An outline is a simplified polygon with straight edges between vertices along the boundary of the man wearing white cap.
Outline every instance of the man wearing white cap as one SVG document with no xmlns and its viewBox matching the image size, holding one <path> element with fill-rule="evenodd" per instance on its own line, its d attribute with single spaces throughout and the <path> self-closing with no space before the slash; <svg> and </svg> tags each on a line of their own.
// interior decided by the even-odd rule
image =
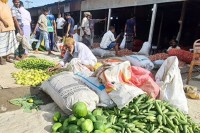
<svg viewBox="0 0 200 133">
<path fill-rule="evenodd" d="M 89 16 L 92 14 L 89 12 L 84 12 L 84 18 L 82 20 L 82 24 L 81 25 L 83 32 L 82 36 L 83 40 L 83 41 L 86 45 L 90 47 L 91 46 L 90 41 L 91 43 L 91 37 L 90 39 L 91 34 L 89 24 Z"/>
</svg>

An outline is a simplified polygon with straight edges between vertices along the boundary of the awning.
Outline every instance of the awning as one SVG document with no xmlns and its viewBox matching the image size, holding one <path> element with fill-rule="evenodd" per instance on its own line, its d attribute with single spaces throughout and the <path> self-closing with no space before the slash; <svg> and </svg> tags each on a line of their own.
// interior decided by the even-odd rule
<svg viewBox="0 0 200 133">
<path fill-rule="evenodd" d="M 115 8 L 126 7 L 135 6 L 146 5 L 158 3 L 175 2 L 184 1 L 186 0 L 83 0 L 81 5 L 81 9 L 82 11 L 93 10 L 98 10 L 102 9 Z"/>
</svg>

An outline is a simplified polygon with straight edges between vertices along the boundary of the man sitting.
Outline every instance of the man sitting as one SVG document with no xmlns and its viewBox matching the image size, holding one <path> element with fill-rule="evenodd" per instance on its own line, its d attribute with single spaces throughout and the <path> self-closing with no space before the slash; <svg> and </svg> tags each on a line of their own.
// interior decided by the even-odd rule
<svg viewBox="0 0 200 133">
<path fill-rule="evenodd" d="M 100 47 L 105 50 L 109 50 L 113 48 L 115 48 L 116 55 L 118 55 L 118 46 L 116 42 L 120 37 L 120 36 L 119 34 L 115 40 L 115 36 L 114 38 L 115 27 L 114 26 L 110 26 L 109 31 L 106 32 L 103 37 L 100 44 Z"/>
<path fill-rule="evenodd" d="M 74 58 L 76 58 L 80 59 L 82 64 L 92 71 L 93 71 L 93 66 L 97 63 L 97 59 L 93 54 L 89 48 L 84 44 L 80 42 L 74 42 L 76 41 L 72 38 L 66 38 L 64 43 L 65 49 L 66 47 L 66 52 L 62 61 L 54 67 L 53 68 L 49 68 L 49 71 L 53 71 L 63 67 L 66 63 L 71 61 Z"/>
</svg>

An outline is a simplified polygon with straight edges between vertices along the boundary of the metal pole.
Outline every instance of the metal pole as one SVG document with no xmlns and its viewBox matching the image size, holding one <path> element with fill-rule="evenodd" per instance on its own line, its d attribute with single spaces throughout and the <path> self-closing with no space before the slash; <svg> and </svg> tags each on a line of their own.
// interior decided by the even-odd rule
<svg viewBox="0 0 200 133">
<path fill-rule="evenodd" d="M 82 12 L 80 8 L 80 16 L 79 21 L 81 25 L 82 17 Z"/>
<path fill-rule="evenodd" d="M 152 16 L 150 29 L 148 41 L 151 45 L 152 42 L 153 34 L 156 17 L 157 9 L 157 4 L 154 4 L 153 9 L 153 11 Z"/>
<path fill-rule="evenodd" d="M 181 37 L 183 25 L 184 17 L 185 19 L 186 5 L 187 1 L 186 1 L 183 3 L 181 15 L 179 22 L 180 26 L 179 25 L 179 29 L 176 39 L 179 43 Z"/>
<path fill-rule="evenodd" d="M 160 42 L 162 30 L 163 25 L 164 13 L 162 12 L 161 22 L 160 23 L 159 32 L 157 45 L 160 45 Z"/>
<path fill-rule="evenodd" d="M 107 32 L 109 30 L 110 24 L 111 12 L 112 10 L 113 9 L 109 8 L 108 15 L 107 28 Z"/>
</svg>

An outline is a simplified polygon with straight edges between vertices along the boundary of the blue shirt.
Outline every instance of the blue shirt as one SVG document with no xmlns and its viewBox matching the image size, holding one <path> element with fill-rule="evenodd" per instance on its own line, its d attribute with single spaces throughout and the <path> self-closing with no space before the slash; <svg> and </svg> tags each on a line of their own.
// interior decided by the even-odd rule
<svg viewBox="0 0 200 133">
<path fill-rule="evenodd" d="M 53 23 L 55 20 L 55 19 L 54 15 L 50 14 L 47 15 L 47 20 L 48 32 L 54 32 L 54 28 Z"/>
<path fill-rule="evenodd" d="M 69 33 L 68 34 L 72 36 L 74 33 L 74 19 L 72 18 L 70 18 L 67 20 L 68 24 L 72 25 L 70 27 Z"/>
<path fill-rule="evenodd" d="M 127 27 L 125 32 L 129 34 L 134 34 L 134 27 L 136 24 L 136 22 L 134 18 L 130 18 L 132 19 L 128 19 L 126 22 Z"/>
</svg>

